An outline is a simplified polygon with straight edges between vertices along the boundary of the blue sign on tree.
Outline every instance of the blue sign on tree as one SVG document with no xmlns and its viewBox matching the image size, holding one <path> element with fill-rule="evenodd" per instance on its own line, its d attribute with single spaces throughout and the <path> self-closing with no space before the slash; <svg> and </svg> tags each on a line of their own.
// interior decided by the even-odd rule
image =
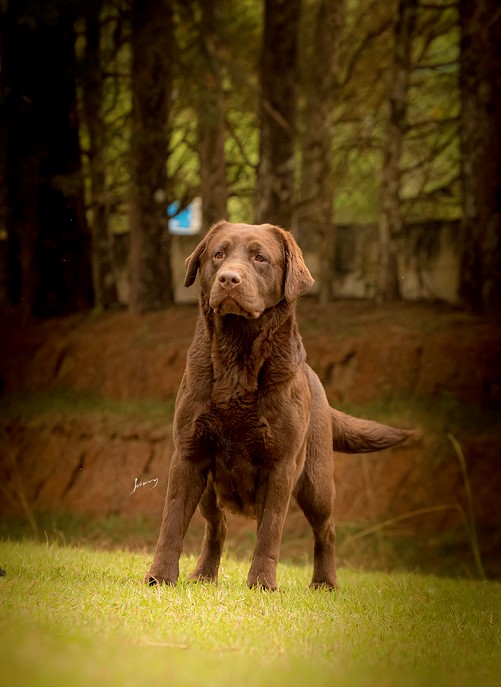
<svg viewBox="0 0 501 687">
<path fill-rule="evenodd" d="M 169 204 L 167 211 L 169 218 L 169 233 L 177 235 L 190 235 L 197 234 L 201 228 L 201 198 L 195 198 L 190 204 L 179 212 L 179 203 L 176 202 Z"/>
</svg>

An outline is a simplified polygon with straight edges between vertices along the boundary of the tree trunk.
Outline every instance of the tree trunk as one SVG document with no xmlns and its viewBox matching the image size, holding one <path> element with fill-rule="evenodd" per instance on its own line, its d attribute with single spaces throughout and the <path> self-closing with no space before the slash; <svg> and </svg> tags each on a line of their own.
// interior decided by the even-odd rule
<svg viewBox="0 0 501 687">
<path fill-rule="evenodd" d="M 93 302 L 90 262 L 90 238 L 85 216 L 75 81 L 76 72 L 74 16 L 62 9 L 41 18 L 35 3 L 10 3 L 3 18 L 8 28 L 4 36 L 4 62 L 8 132 L 5 175 L 7 204 L 6 225 L 9 236 L 19 249 L 20 271 L 19 297 L 22 308 L 39 316 L 56 316 L 91 307 Z"/>
<path fill-rule="evenodd" d="M 2 224 L 7 232 L 6 271 L 5 279 L 6 297 L 9 303 L 20 308 L 27 315 L 31 315 L 39 283 L 39 272 L 34 253 L 38 227 L 37 183 L 38 179 L 38 160 L 36 139 L 32 111 L 34 101 L 23 99 L 23 93 L 31 93 L 33 89 L 29 82 L 29 74 L 22 56 L 31 43 L 31 33 L 26 26 L 20 26 L 21 6 L 10 3 L 1 7 L 1 61 L 0 78 L 1 90 L 0 115 L 1 119 L 0 142 L 1 169 L 0 190 L 2 196 L 0 208 Z"/>
<path fill-rule="evenodd" d="M 166 166 L 169 140 L 168 126 L 172 85 L 173 14 L 171 0 L 132 0 L 132 78 L 131 213 L 130 251 L 129 260 L 130 282 L 129 309 L 134 312 L 142 313 L 168 307 L 173 303 L 172 271 L 170 261 L 170 245 L 166 209 L 168 199 Z"/>
<path fill-rule="evenodd" d="M 320 302 L 324 303 L 332 300 L 334 296 L 332 280 L 333 274 L 335 236 L 334 235 L 333 208 L 334 189 L 332 169 L 332 157 L 333 115 L 337 97 L 339 54 L 346 1 L 342 0 L 319 0 L 314 32 L 312 43 L 314 48 L 308 63 L 306 88 L 305 129 L 302 158 L 300 215 L 298 223 L 298 238 L 300 242 L 308 240 L 313 241 L 318 251 L 320 262 L 317 278 Z"/>
<path fill-rule="evenodd" d="M 100 13 L 104 0 L 89 0 L 86 5 L 86 37 L 83 80 L 83 111 L 89 139 L 88 151 L 92 220 L 91 224 L 92 236 L 92 272 L 96 306 L 101 309 L 107 309 L 118 304 L 115 275 L 112 258 L 112 238 L 109 232 L 108 221 L 108 209 L 106 189 L 105 156 L 106 130 L 101 111 L 101 105 L 103 94 L 103 76 L 101 64 L 100 41 Z"/>
<path fill-rule="evenodd" d="M 199 78 L 202 86 L 198 99 L 198 148 L 200 163 L 200 176 L 202 203 L 202 231 L 207 231 L 214 222 L 226 218 L 227 211 L 228 189 L 226 170 L 225 145 L 225 117 L 220 60 L 217 47 L 216 18 L 221 0 L 202 0 L 201 38 L 202 71 Z"/>
<path fill-rule="evenodd" d="M 403 223 L 400 195 L 401 187 L 401 158 L 404 138 L 407 126 L 406 120 L 409 82 L 412 66 L 411 62 L 412 42 L 416 18 L 417 0 L 400 0 L 398 10 L 398 19 L 395 27 L 393 57 L 389 95 L 389 113 L 383 157 L 383 164 L 381 184 L 381 204 L 379 222 L 379 269 L 376 298 L 380 302 L 396 300 L 401 297 L 398 263 L 399 245 Z"/>
<path fill-rule="evenodd" d="M 297 38 L 301 4 L 300 0 L 265 0 L 264 31 L 261 60 L 261 99 L 260 112 L 261 120 L 260 157 L 257 188 L 257 221 L 277 223 L 287 228 L 291 226 L 294 200 L 297 58 Z"/>
<path fill-rule="evenodd" d="M 460 296 L 466 307 L 475 311 L 501 308 L 501 55 L 501 21 L 498 0 L 460 0 L 461 48 L 460 71 L 461 106 L 461 130 L 463 206 L 460 282 Z"/>
</svg>

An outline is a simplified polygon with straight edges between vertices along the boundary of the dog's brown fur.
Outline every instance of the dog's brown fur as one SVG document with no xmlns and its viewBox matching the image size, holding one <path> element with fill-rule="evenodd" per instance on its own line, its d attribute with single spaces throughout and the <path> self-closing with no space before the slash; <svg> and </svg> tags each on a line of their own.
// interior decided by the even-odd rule
<svg viewBox="0 0 501 687">
<path fill-rule="evenodd" d="M 312 527 L 315 541 L 312 587 L 336 588 L 334 551 L 335 533 L 333 514 L 335 492 L 333 450 L 348 452 L 374 451 L 401 443 L 410 432 L 345 415 L 330 407 L 319 379 L 309 366 L 296 323 L 295 301 L 314 283 L 292 234 L 272 225 L 231 224 L 224 221 L 214 225 L 187 261 L 185 286 L 191 286 L 199 270 L 201 285 L 201 310 L 176 403 L 174 430 L 175 451 L 172 460 L 162 525 L 153 563 L 145 579 L 149 583 L 176 584 L 184 536 L 198 503 L 207 524 L 200 558 L 190 580 L 216 581 L 226 530 L 225 509 L 257 518 L 257 541 L 247 582 L 250 587 L 276 588 L 276 571 L 283 526 L 290 499 L 293 494 Z"/>
</svg>

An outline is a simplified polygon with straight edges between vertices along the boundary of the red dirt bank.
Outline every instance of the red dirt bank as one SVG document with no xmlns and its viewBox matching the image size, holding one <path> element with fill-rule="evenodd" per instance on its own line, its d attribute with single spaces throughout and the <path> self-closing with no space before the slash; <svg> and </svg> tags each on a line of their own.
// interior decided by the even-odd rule
<svg viewBox="0 0 501 687">
<path fill-rule="evenodd" d="M 332 404 L 344 407 L 370 405 L 356 410 L 378 419 L 418 428 L 417 438 L 400 448 L 371 456 L 337 456 L 338 519 L 371 521 L 401 516 L 417 509 L 451 506 L 419 520 L 420 526 L 437 527 L 461 521 L 455 504 L 468 511 L 458 459 L 446 435 L 451 430 L 465 451 L 483 545 L 489 548 L 499 540 L 501 471 L 499 467 L 499 441 L 493 417 L 501 402 L 501 325 L 497 320 L 474 317 L 444 307 L 405 304 L 381 309 L 362 302 L 339 303 L 323 308 L 305 299 L 299 306 L 299 321 L 310 363 L 321 377 Z M 171 448 L 170 427 L 158 420 L 131 414 L 118 418 L 97 411 L 56 415 L 42 411 L 35 416 L 3 414 L 1 480 L 4 486 L 0 514 L 21 512 L 20 488 L 33 511 L 72 512 L 103 515 L 148 516 L 160 520 Z M 0 346 L 0 381 L 4 399 L 17 393 L 67 390 L 90 393 L 118 400 L 150 399 L 171 400 L 177 391 L 196 316 L 196 308 L 186 307 L 137 318 L 125 313 L 75 316 L 63 319 L 21 324 L 15 317 L 3 318 Z M 293 534 L 299 520 L 293 509 L 287 526 Z M 451 426 L 450 404 L 455 407 L 455 421 Z M 380 404 L 382 396 L 389 402 L 390 411 Z M 136 479 L 145 483 L 133 492 Z"/>
</svg>

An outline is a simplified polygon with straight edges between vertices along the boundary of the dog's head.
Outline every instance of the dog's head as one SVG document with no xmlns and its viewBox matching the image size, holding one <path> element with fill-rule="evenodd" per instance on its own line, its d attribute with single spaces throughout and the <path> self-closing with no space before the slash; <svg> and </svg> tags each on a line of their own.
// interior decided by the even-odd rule
<svg viewBox="0 0 501 687">
<path fill-rule="evenodd" d="M 212 227 L 195 250 L 186 260 L 185 286 L 190 286 L 195 280 L 197 272 L 200 271 L 202 293 L 208 297 L 210 307 L 219 315 L 235 314 L 251 319 L 258 319 L 263 312 L 285 300 L 290 304 L 311 287 L 313 279 L 304 262 L 300 248 L 290 233 L 270 224 L 257 225 L 237 224 L 221 221 Z"/>
</svg>

